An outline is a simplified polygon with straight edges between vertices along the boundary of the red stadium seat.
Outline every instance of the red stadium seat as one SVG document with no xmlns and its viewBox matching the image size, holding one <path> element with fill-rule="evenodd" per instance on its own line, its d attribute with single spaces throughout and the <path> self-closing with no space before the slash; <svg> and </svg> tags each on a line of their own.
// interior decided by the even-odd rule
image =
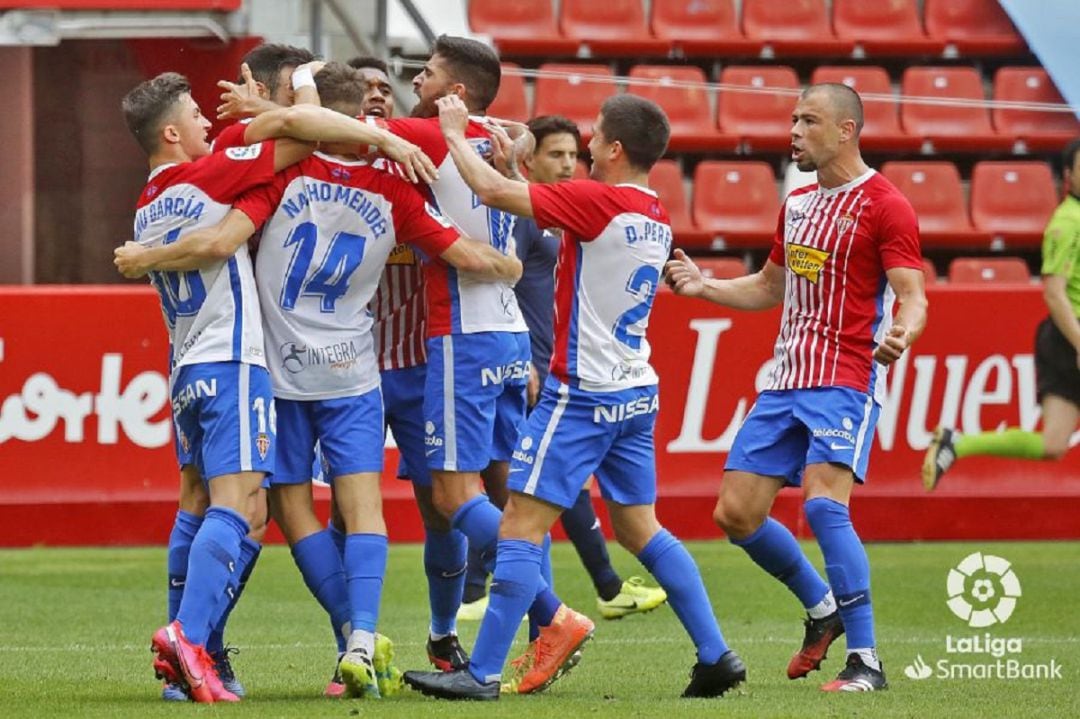
<svg viewBox="0 0 1080 719">
<path fill-rule="evenodd" d="M 587 52 L 579 53 L 583 56 L 667 56 L 672 48 L 669 41 L 653 37 L 648 30 L 641 0 L 562 0 L 559 22 L 563 36 L 576 40 L 587 48 Z"/>
<path fill-rule="evenodd" d="M 1022 149 L 1029 151 L 1054 151 L 1062 149 L 1070 140 L 1080 135 L 1080 123 L 1073 112 L 1048 112 L 1033 110 L 993 108 L 992 119 L 997 132 L 1023 143 Z M 1036 67 L 1001 67 L 994 76 L 994 101 L 1048 103 L 1064 105 L 1064 100 L 1043 68 Z"/>
<path fill-rule="evenodd" d="M 668 213 L 676 244 L 684 249 L 703 248 L 710 248 L 711 235 L 698 229 L 693 223 L 691 219 L 683 181 L 682 171 L 675 160 L 663 159 L 656 163 L 650 171 L 648 178 L 650 187 L 656 191 Z"/>
<path fill-rule="evenodd" d="M 791 114 L 801 87 L 794 69 L 787 66 L 727 66 L 721 71 L 720 79 L 721 87 L 718 98 L 718 123 L 722 132 L 740 137 L 751 151 L 786 151 L 790 146 Z M 757 92 L 746 92 L 726 86 L 754 88 Z M 783 92 L 768 91 L 779 87 Z"/>
<path fill-rule="evenodd" d="M 630 79 L 647 80 L 648 84 L 630 84 L 627 91 L 653 101 L 665 110 L 671 126 L 671 137 L 669 148 L 674 151 L 735 151 L 739 137 L 721 134 L 714 123 L 704 71 L 695 66 L 638 65 L 632 68 L 629 74 Z"/>
<path fill-rule="evenodd" d="M 519 66 L 513 63 L 502 63 L 503 72 L 498 93 L 494 101 L 487 110 L 487 114 L 494 117 L 509 119 L 523 122 L 530 118 L 526 93 L 524 76 L 512 71 L 520 70 Z"/>
<path fill-rule="evenodd" d="M 1037 161 L 1019 162 L 996 162 L 984 161 L 975 164 L 971 179 L 971 206 L 972 218 L 976 227 L 993 235 L 996 249 L 1000 249 L 1002 242 L 1005 248 L 1037 248 L 1041 246 L 1044 230 L 1059 200 L 1049 164 Z"/>
<path fill-rule="evenodd" d="M 912 67 L 904 71 L 902 82 L 902 95 L 906 98 L 901 105 L 901 123 L 907 133 L 927 140 L 934 151 L 1009 151 L 1013 144 L 1011 139 L 994 133 L 986 107 L 929 104 L 910 99 L 921 97 L 985 102 L 982 78 L 974 67 Z"/>
<path fill-rule="evenodd" d="M 945 41 L 948 45 L 946 52 L 947 56 L 964 55 L 1020 55 L 1026 53 L 1026 47 L 1023 39 L 1013 26 L 1010 19 L 997 0 L 924 0 L 924 18 L 927 34 L 932 38 Z"/>
<path fill-rule="evenodd" d="M 555 22 L 552 0 L 471 0 L 467 3 L 469 24 L 473 32 L 490 35 L 501 55 L 540 56 L 572 56 L 577 52 L 578 43 L 574 40 L 565 38 L 560 35 Z"/>
<path fill-rule="evenodd" d="M 593 124 L 604 100 L 617 92 L 613 72 L 605 65 L 544 64 L 539 67 L 541 72 L 560 73 L 555 77 L 542 75 L 538 77 L 535 86 L 534 116 L 557 114 L 567 117 L 578 125 L 584 144 L 591 137 Z"/>
<path fill-rule="evenodd" d="M 962 257 L 951 260 L 949 267 L 948 278 L 951 283 L 1029 283 L 1031 278 L 1027 265 L 1022 258 L 1014 257 L 973 258 Z"/>
<path fill-rule="evenodd" d="M 730 279 L 744 276 L 748 274 L 747 267 L 743 260 L 733 257 L 703 257 L 693 259 L 705 277 L 717 279 Z"/>
<path fill-rule="evenodd" d="M 828 17 L 824 0 L 742 0 L 742 26 L 745 37 L 764 42 L 766 55 L 792 56 L 821 55 L 850 55 L 854 48 L 854 42 L 837 38 L 833 33 Z"/>
<path fill-rule="evenodd" d="M 955 248 L 960 247 L 988 249 L 990 240 L 989 235 L 974 228 L 970 219 L 958 170 L 954 164 L 949 162 L 886 162 L 881 171 L 910 201 L 918 218 L 923 247 L 936 248 Z"/>
<path fill-rule="evenodd" d="M 713 249 L 742 248 L 770 248 L 775 233 L 780 205 L 776 182 L 771 165 L 760 161 L 725 162 L 703 161 L 697 166 L 694 177 L 693 220 L 701 230 L 709 232 L 713 238 L 712 245 Z"/>
<path fill-rule="evenodd" d="M 840 83 L 855 89 L 862 97 L 864 108 L 864 127 L 860 137 L 861 148 L 868 150 L 893 150 L 907 152 L 917 151 L 922 146 L 922 139 L 905 134 L 899 124 L 898 104 L 894 97 L 891 82 L 884 68 L 873 66 L 818 66 L 811 76 L 811 83 Z"/>
<path fill-rule="evenodd" d="M 762 41 L 746 39 L 738 25 L 738 16 L 733 0 L 699 0 L 692 2 L 685 0 L 653 0 L 650 25 L 654 36 L 671 42 L 677 52 L 687 57 L 708 56 L 758 56 L 763 46 Z"/>
<path fill-rule="evenodd" d="M 865 0 L 832 0 L 833 28 L 837 37 L 854 42 L 856 46 L 856 55 L 885 56 L 940 55 L 945 48 L 945 40 L 927 38 L 920 20 L 917 0 L 892 0 L 888 2 L 869 2 Z"/>
</svg>

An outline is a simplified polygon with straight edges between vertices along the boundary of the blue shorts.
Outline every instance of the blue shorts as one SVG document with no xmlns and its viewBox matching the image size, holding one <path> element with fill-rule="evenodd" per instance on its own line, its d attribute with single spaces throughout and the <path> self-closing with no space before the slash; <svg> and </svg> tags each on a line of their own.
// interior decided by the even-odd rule
<svg viewBox="0 0 1080 719">
<path fill-rule="evenodd" d="M 398 478 L 409 479 L 422 486 L 431 486 L 432 481 L 424 453 L 424 397 L 426 366 L 422 364 L 412 367 L 381 372 L 385 419 L 399 449 L 400 457 L 398 471 Z"/>
<path fill-rule="evenodd" d="M 427 345 L 428 362 L 424 398 L 425 438 L 425 456 L 429 470 L 476 472 L 483 470 L 494 460 L 509 461 L 526 408 L 526 389 L 531 364 L 527 358 L 522 358 L 520 335 L 527 341 L 527 333 L 486 332 L 466 335 L 447 335 L 429 339 Z"/>
<path fill-rule="evenodd" d="M 782 478 L 788 486 L 800 486 L 806 464 L 835 463 L 851 468 L 856 480 L 861 483 L 865 480 L 872 442 L 880 410 L 871 395 L 844 387 L 824 387 L 809 389 L 762 392 L 738 431 L 724 469 L 742 471 Z"/>
<path fill-rule="evenodd" d="M 178 459 L 181 465 L 192 464 L 197 466 L 205 481 L 219 476 L 251 471 L 272 474 L 275 470 L 276 434 L 274 404 L 269 373 L 265 368 L 238 362 L 216 362 L 181 366 L 172 377 L 171 396 Z"/>
<path fill-rule="evenodd" d="M 659 405 L 657 385 L 603 393 L 574 389 L 550 376 L 546 381 L 539 400 L 522 428 L 512 459 L 508 485 L 511 490 L 530 495 L 564 508 L 573 506 L 590 475 L 595 474 L 603 498 L 624 505 L 654 504 L 656 499 L 654 428 Z"/>
<path fill-rule="evenodd" d="M 364 472 L 381 472 L 383 464 L 383 409 L 380 389 L 376 388 L 361 395 L 342 398 L 304 401 L 277 399 L 278 423 L 281 435 L 287 438 L 278 449 L 277 471 L 271 481 L 272 485 L 306 483 L 312 480 L 316 440 L 321 453 L 325 480 L 330 483 L 334 477 Z"/>
</svg>

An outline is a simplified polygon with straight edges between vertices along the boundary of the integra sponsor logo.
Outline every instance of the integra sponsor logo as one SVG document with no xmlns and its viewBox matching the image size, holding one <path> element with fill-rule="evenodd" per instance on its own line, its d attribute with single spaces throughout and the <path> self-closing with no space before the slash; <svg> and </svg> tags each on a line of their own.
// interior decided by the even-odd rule
<svg viewBox="0 0 1080 719">
<path fill-rule="evenodd" d="M 623 404 L 616 405 L 600 406 L 594 408 L 594 423 L 609 422 L 607 423 L 621 422 L 642 415 L 656 413 L 659 408 L 659 394 L 651 397 L 642 397 Z"/>
<path fill-rule="evenodd" d="M 322 347 L 308 347 L 299 345 L 293 342 L 287 342 L 281 346 L 280 353 L 283 367 L 291 373 L 296 374 L 311 366 L 327 365 L 334 369 L 345 369 L 355 364 L 359 356 L 359 352 L 353 341 L 337 343 Z"/>
</svg>

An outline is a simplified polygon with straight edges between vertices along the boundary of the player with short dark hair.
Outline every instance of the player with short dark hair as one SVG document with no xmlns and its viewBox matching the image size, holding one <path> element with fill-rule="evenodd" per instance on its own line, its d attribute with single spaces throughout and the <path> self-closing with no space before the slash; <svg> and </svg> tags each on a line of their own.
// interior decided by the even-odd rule
<svg viewBox="0 0 1080 719">
<path fill-rule="evenodd" d="M 848 505 L 853 485 L 865 481 L 871 444 L 884 396 L 887 370 L 923 332 L 927 312 L 917 218 L 910 204 L 890 182 L 863 163 L 858 143 L 862 104 L 856 92 L 840 84 L 813 85 L 802 93 L 792 113 L 792 159 L 803 172 L 817 171 L 818 183 L 791 192 L 780 211 L 772 251 L 762 271 L 732 280 L 704 279 L 695 263 L 679 249 L 667 267 L 667 279 L 678 294 L 750 311 L 784 305 L 769 381 L 738 432 L 727 461 L 713 518 L 731 540 L 797 596 L 808 613 L 803 646 L 788 665 L 788 678 L 799 678 L 820 667 L 830 643 L 847 631 L 847 664 L 835 680 L 821 687 L 827 691 L 874 691 L 888 686 L 876 651 L 868 559 L 852 524 Z M 788 529 L 768 515 L 777 494 L 785 486 L 802 486 L 806 518 L 823 552 L 829 585 L 822 580 Z"/>
<path fill-rule="evenodd" d="M 441 122 L 454 162 L 480 201 L 523 217 L 535 217 L 539 226 L 564 228 L 557 271 L 555 341 L 549 376 L 538 404 L 521 430 L 511 464 L 510 495 L 502 520 L 490 600 L 468 669 L 451 673 L 406 672 L 405 682 L 426 694 L 453 699 L 498 699 L 502 669 L 520 619 L 543 586 L 540 567 L 544 535 L 561 512 L 574 503 L 588 476 L 595 474 L 608 507 L 617 538 L 656 576 L 697 648 L 698 660 L 683 696 L 719 696 L 745 679 L 745 666 L 723 639 L 696 564 L 683 545 L 658 523 L 655 514 L 656 486 L 653 430 L 659 405 L 656 374 L 649 363 L 650 347 L 645 335 L 652 303 L 672 238 L 666 211 L 647 183 L 648 170 L 664 151 L 670 131 L 664 112 L 648 100 L 620 95 L 603 103 L 589 147 L 593 161 L 590 180 L 530 185 L 506 179 L 473 154 L 464 133 L 468 109 L 453 95 L 439 99 Z M 591 637 L 591 628 L 581 627 L 566 639 L 551 643 L 543 628 L 527 671 L 523 672 L 516 691 L 524 693 L 543 689 L 577 663 L 582 644 Z M 627 120 L 626 109 L 638 106 L 642 120 Z M 624 148 L 638 142 L 648 149 L 631 153 Z M 553 625 L 565 619 L 561 608 Z M 609 124 L 608 111 L 618 118 Z"/>
</svg>

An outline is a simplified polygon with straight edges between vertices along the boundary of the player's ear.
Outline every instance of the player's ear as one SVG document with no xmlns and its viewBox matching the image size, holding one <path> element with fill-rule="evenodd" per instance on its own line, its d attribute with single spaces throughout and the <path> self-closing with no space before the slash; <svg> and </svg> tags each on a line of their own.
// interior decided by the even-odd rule
<svg viewBox="0 0 1080 719">
<path fill-rule="evenodd" d="M 270 99 L 270 93 L 268 88 L 263 82 L 259 81 L 255 81 L 255 85 L 257 90 L 258 95 L 263 99 L 268 100 Z"/>
<path fill-rule="evenodd" d="M 450 93 L 457 95 L 468 106 L 468 95 L 466 86 L 461 83 L 453 83 L 450 88 Z"/>
<path fill-rule="evenodd" d="M 163 142 L 167 144 L 178 144 L 181 140 L 180 132 L 176 126 L 172 124 L 165 124 L 160 131 Z"/>
</svg>

